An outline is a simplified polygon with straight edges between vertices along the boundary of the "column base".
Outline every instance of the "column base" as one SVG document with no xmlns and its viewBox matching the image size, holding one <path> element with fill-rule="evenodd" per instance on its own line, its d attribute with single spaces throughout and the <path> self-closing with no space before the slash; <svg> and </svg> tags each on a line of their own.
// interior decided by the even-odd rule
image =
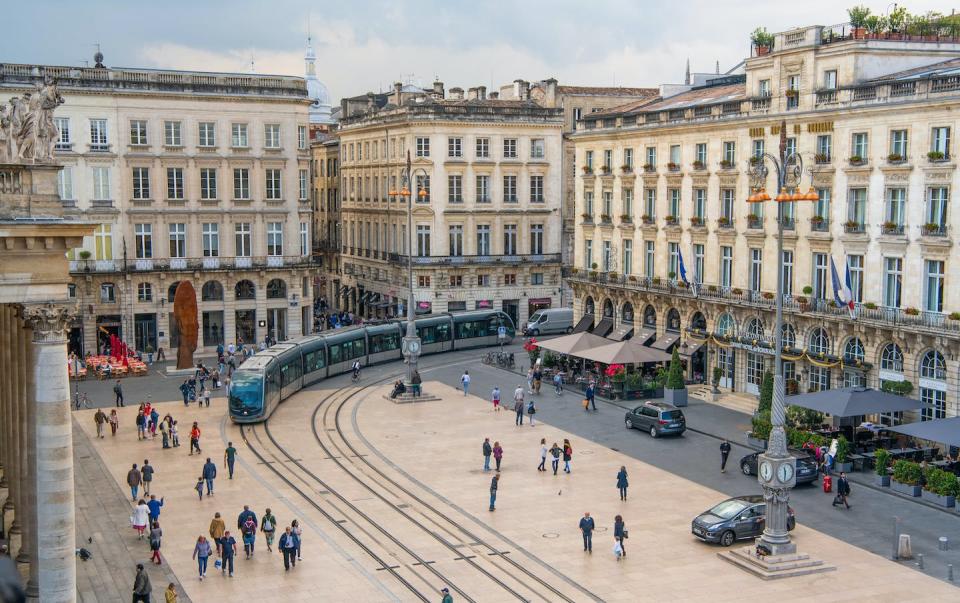
<svg viewBox="0 0 960 603">
<path fill-rule="evenodd" d="M 807 575 L 837 570 L 835 566 L 829 565 L 820 560 L 812 558 L 808 554 L 789 553 L 768 555 L 758 558 L 754 546 L 746 546 L 717 553 L 720 558 L 764 580 L 773 580 Z"/>
<path fill-rule="evenodd" d="M 25 593 L 27 601 L 40 601 L 40 594 L 39 585 L 32 581 L 28 580 L 25 587 Z"/>
</svg>

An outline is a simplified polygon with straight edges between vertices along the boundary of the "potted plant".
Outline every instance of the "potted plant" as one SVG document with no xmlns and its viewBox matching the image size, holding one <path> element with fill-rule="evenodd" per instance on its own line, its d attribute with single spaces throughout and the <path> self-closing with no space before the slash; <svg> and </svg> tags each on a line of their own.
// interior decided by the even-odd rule
<svg viewBox="0 0 960 603">
<path fill-rule="evenodd" d="M 732 288 L 731 293 L 735 296 L 742 296 L 743 292 L 743 290 L 739 288 Z"/>
<path fill-rule="evenodd" d="M 703 225 L 703 218 L 702 218 L 698 216 L 694 216 L 690 218 L 691 226 L 695 226 L 698 227 Z"/>
<path fill-rule="evenodd" d="M 768 33 L 765 28 L 758 27 L 751 33 L 750 38 L 752 43 L 757 49 L 758 56 L 767 55 L 773 47 L 775 38 L 773 34 Z"/>
<path fill-rule="evenodd" d="M 661 282 L 661 281 L 660 277 L 653 277 L 652 280 L 652 284 L 655 286 L 659 286 Z"/>
<path fill-rule="evenodd" d="M 890 153 L 887 157 L 888 162 L 893 163 L 902 163 L 905 159 L 903 156 L 897 153 Z"/>
<path fill-rule="evenodd" d="M 704 162 L 699 160 L 695 160 L 693 163 L 693 168 L 696 170 L 701 170 L 705 169 L 705 164 Z"/>
<path fill-rule="evenodd" d="M 535 337 L 532 337 L 523 344 L 523 349 L 527 352 L 532 366 L 538 358 L 540 353 L 540 349 L 538 345 Z"/>
<path fill-rule="evenodd" d="M 664 218 L 667 224 L 672 224 L 676 223 L 676 217 L 672 215 L 668 215 Z"/>
<path fill-rule="evenodd" d="M 785 91 L 785 96 L 789 98 L 794 98 L 799 96 L 799 92 L 797 89 L 789 88 Z"/>
<path fill-rule="evenodd" d="M 799 393 L 799 382 L 795 379 L 787 379 L 785 382 L 785 395 L 795 395 Z"/>
<path fill-rule="evenodd" d="M 821 164 L 830 162 L 830 156 L 825 153 L 816 153 L 814 156 L 815 162 Z"/>
<path fill-rule="evenodd" d="M 909 16 L 907 9 L 903 6 L 899 6 L 889 13 L 886 19 L 886 23 L 891 34 L 896 34 L 893 39 L 898 39 L 903 31 Z"/>
<path fill-rule="evenodd" d="M 923 499 L 946 508 L 951 508 L 955 506 L 957 496 L 960 496 L 960 484 L 958 484 L 957 478 L 952 472 L 948 472 L 932 466 L 927 469 L 925 476 L 926 479 L 922 494 Z"/>
<path fill-rule="evenodd" d="M 759 221 L 760 220 L 760 216 L 754 213 L 750 213 L 747 217 L 749 223 L 755 223 Z"/>
<path fill-rule="evenodd" d="M 890 487 L 890 477 L 887 471 L 890 460 L 890 453 L 886 450 L 881 448 L 875 451 L 875 485 L 882 487 Z"/>
<path fill-rule="evenodd" d="M 619 276 L 617 272 L 613 271 L 608 273 L 608 279 L 612 280 L 616 280 Z"/>
<path fill-rule="evenodd" d="M 858 155 L 854 155 L 849 158 L 849 163 L 856 166 L 861 165 L 865 162 L 864 161 L 862 157 Z"/>
<path fill-rule="evenodd" d="M 633 166 L 629 164 L 623 164 L 621 167 L 621 171 L 625 174 L 627 174 L 633 171 Z"/>
<path fill-rule="evenodd" d="M 948 316 L 949 319 L 954 320 L 960 320 L 960 312 L 959 312 L 953 311 L 955 312 L 951 312 Z"/>
<path fill-rule="evenodd" d="M 859 231 L 861 228 L 861 224 L 855 220 L 850 219 L 845 222 L 845 226 L 848 232 L 851 231 Z"/>
<path fill-rule="evenodd" d="M 723 227 L 729 226 L 730 224 L 730 219 L 727 217 L 723 216 L 718 219 L 718 224 Z"/>
<path fill-rule="evenodd" d="M 628 278 L 629 281 L 633 283 L 637 282 L 637 277 L 634 275 L 629 275 Z"/>
<path fill-rule="evenodd" d="M 867 7 L 863 5 L 859 5 L 851 8 L 847 9 L 849 20 L 851 27 L 851 32 L 854 38 L 862 38 L 864 33 L 867 19 L 870 17 L 871 10 Z"/>
<path fill-rule="evenodd" d="M 761 294 L 764 299 L 771 300 L 775 298 L 775 294 L 772 292 L 766 291 Z"/>
<path fill-rule="evenodd" d="M 765 450 L 767 447 L 767 443 L 772 426 L 770 412 L 766 411 L 755 414 L 751 420 L 751 431 L 746 433 L 746 442 L 749 447 L 760 450 Z"/>
<path fill-rule="evenodd" d="M 148 343 L 145 347 L 144 351 L 147 355 L 148 359 L 148 364 L 152 365 L 153 364 L 153 360 L 154 348 Z"/>
<path fill-rule="evenodd" d="M 941 226 L 939 224 L 930 222 L 932 223 L 927 223 L 923 225 L 924 234 L 932 234 L 937 233 L 941 230 Z"/>
<path fill-rule="evenodd" d="M 632 217 L 628 214 L 621 214 L 620 217 L 621 222 L 625 223 L 629 223 L 632 222 Z"/>
<path fill-rule="evenodd" d="M 572 274 L 578 274 L 579 270 L 579 269 L 575 267 L 571 267 L 570 271 L 571 271 Z"/>
<path fill-rule="evenodd" d="M 919 464 L 911 461 L 903 460 L 899 460 L 894 463 L 894 470 L 891 483 L 891 488 L 895 491 L 914 497 L 921 497 L 921 487 L 919 484 L 922 476 L 922 472 Z"/>
<path fill-rule="evenodd" d="M 928 159 L 933 162 L 942 161 L 946 158 L 942 151 L 931 151 L 927 153 Z"/>
<path fill-rule="evenodd" d="M 719 386 L 723 373 L 723 369 L 718 366 L 713 367 L 712 380 L 713 393 L 716 394 L 720 393 L 719 390 Z"/>
<path fill-rule="evenodd" d="M 674 279 L 676 276 L 676 272 L 672 271 L 669 271 L 668 274 L 668 278 L 670 279 Z"/>
<path fill-rule="evenodd" d="M 85 261 L 89 259 L 90 259 L 91 255 L 92 255 L 90 251 L 85 249 L 79 251 L 78 255 L 80 259 Z"/>
<path fill-rule="evenodd" d="M 680 168 L 679 164 L 672 162 L 667 163 L 668 170 L 673 171 L 678 171 Z"/>
<path fill-rule="evenodd" d="M 592 167 L 588 165 L 584 165 L 582 168 L 583 173 L 588 175 L 593 173 L 593 169 Z"/>
<path fill-rule="evenodd" d="M 592 221 L 593 216 L 589 213 L 582 213 L 581 216 L 584 220 L 585 221 Z"/>
<path fill-rule="evenodd" d="M 883 15 L 869 15 L 864 22 L 864 26 L 868 33 L 875 37 L 882 33 L 888 26 L 888 21 Z"/>
<path fill-rule="evenodd" d="M 649 224 L 653 222 L 653 218 L 649 215 L 644 213 L 641 217 L 642 220 L 645 224 Z"/>
<path fill-rule="evenodd" d="M 759 393 L 758 410 L 759 413 L 769 413 L 772 408 L 774 381 L 772 373 L 769 371 L 765 371 L 762 379 Z"/>
<path fill-rule="evenodd" d="M 877 304 L 873 302 L 866 302 L 865 304 L 864 302 L 864 307 L 871 310 L 875 310 L 877 308 Z"/>
<path fill-rule="evenodd" d="M 837 451 L 834 459 L 836 471 L 848 473 L 852 470 L 852 463 L 849 459 L 850 451 L 850 444 L 842 434 L 837 441 Z"/>
<path fill-rule="evenodd" d="M 804 294 L 808 296 L 812 295 L 813 291 L 813 290 L 812 286 L 808 285 L 804 286 L 802 290 Z"/>
<path fill-rule="evenodd" d="M 602 165 L 601 167 L 601 171 L 604 175 L 608 175 L 612 172 L 610 167 L 606 165 Z"/>
<path fill-rule="evenodd" d="M 889 233 L 893 231 L 897 230 L 899 225 L 895 221 L 888 220 L 883 223 L 883 229 L 885 233 Z"/>
<path fill-rule="evenodd" d="M 719 162 L 721 168 L 726 169 L 732 168 L 733 164 L 730 160 L 724 159 Z"/>
<path fill-rule="evenodd" d="M 712 293 L 717 293 L 719 289 L 717 285 L 712 284 L 707 286 L 708 291 Z"/>
<path fill-rule="evenodd" d="M 683 375 L 683 369 L 677 348 L 674 348 L 664 392 L 665 401 L 679 407 L 687 406 L 688 400 L 687 392 Z"/>
<path fill-rule="evenodd" d="M 915 316 L 919 315 L 919 310 L 913 307 L 909 307 L 904 310 L 904 313 L 910 316 Z"/>
<path fill-rule="evenodd" d="M 655 171 L 655 166 L 651 163 L 647 163 L 643 165 L 643 168 L 645 172 L 651 172 Z"/>
<path fill-rule="evenodd" d="M 801 307 L 801 311 L 805 311 L 807 306 L 809 302 L 808 298 L 804 296 L 795 296 L 794 299 Z"/>
<path fill-rule="evenodd" d="M 595 270 L 591 270 L 588 275 L 591 280 L 596 281 L 596 280 L 598 276 L 598 272 Z"/>
<path fill-rule="evenodd" d="M 593 270 L 597 270 L 598 268 L 598 264 L 595 262 L 594 261 L 591 265 L 591 267 Z"/>
</svg>

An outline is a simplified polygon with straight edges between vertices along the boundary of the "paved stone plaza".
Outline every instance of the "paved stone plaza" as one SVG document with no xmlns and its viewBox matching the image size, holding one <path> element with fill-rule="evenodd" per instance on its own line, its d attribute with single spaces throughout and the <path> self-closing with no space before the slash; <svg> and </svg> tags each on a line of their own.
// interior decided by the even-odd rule
<svg viewBox="0 0 960 603">
<path fill-rule="evenodd" d="M 400 369 L 400 364 L 371 370 L 358 389 L 341 377 L 286 401 L 269 422 L 269 434 L 263 426 L 241 430 L 226 418 L 224 399 L 216 398 L 210 408 L 184 407 L 181 401 L 160 402 L 160 415 L 171 412 L 180 425 L 181 448 L 161 450 L 160 439 L 138 443 L 135 430 L 136 397 L 128 395 L 118 435 L 90 442 L 117 484 L 114 499 L 128 491 L 124 478 L 132 463 L 148 458 L 157 471 L 151 492 L 166 498 L 160 517 L 164 533 L 162 556 L 190 601 L 251 601 L 282 596 L 288 601 L 331 600 L 376 601 L 417 600 L 414 590 L 439 602 L 439 588 L 450 585 L 455 601 L 561 600 L 588 601 L 728 600 L 774 596 L 786 600 L 944 601 L 956 597 L 955 587 L 804 526 L 804 517 L 793 534 L 799 549 L 838 567 L 835 572 L 767 583 L 718 559 L 719 548 L 696 541 L 689 532 L 689 520 L 727 495 L 548 424 L 516 427 L 512 411 L 494 413 L 487 401 L 430 379 L 460 371 L 463 364 L 437 368 L 424 367 L 425 388 L 442 401 L 398 406 L 383 397 L 387 387 L 373 382 Z M 246 561 L 241 550 L 234 579 L 220 577 L 211 564 L 206 581 L 200 582 L 191 555 L 197 536 L 206 532 L 215 511 L 220 511 L 230 529 L 246 503 L 260 516 L 270 506 L 282 530 L 296 516 L 303 526 L 303 561 L 286 574 L 279 553 L 268 554 L 260 534 L 254 559 Z M 155 597 L 166 587 L 167 576 L 150 564 L 147 541 L 137 542 L 127 510 L 108 513 L 131 557 L 105 560 L 113 568 L 127 564 L 130 584 L 135 562 L 144 562 L 152 573 Z M 536 472 L 541 437 L 551 444 L 570 437 L 574 452 L 571 475 Z M 480 449 L 484 436 L 499 441 L 505 449 L 496 512 L 487 511 L 490 473 L 483 473 Z M 193 489 L 207 455 L 219 465 L 214 495 L 199 501 Z M 625 559 L 618 564 L 612 553 L 612 522 L 621 513 L 630 532 Z M 590 511 L 598 526 L 592 555 L 584 554 L 577 524 L 584 511 Z M 229 481 L 223 464 L 223 449 L 231 439 L 239 451 L 235 480 Z M 628 502 L 619 502 L 614 479 L 621 464 L 627 467 L 631 484 Z M 188 426 L 195 420 L 201 425 L 203 455 L 189 456 Z M 87 436 L 94 435 L 93 411 L 80 411 L 74 417 Z M 555 403 L 552 392 L 539 398 L 543 417 Z M 503 380 L 504 399 L 517 384 Z M 392 568 L 385 570 L 374 555 Z"/>
</svg>

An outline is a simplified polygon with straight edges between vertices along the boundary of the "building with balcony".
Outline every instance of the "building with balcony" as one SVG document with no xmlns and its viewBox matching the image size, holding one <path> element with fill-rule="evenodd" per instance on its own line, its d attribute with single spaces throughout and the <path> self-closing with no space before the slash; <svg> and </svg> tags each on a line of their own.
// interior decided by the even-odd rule
<svg viewBox="0 0 960 603">
<path fill-rule="evenodd" d="M 55 118 L 61 134 L 55 149 L 56 160 L 63 165 L 58 188 L 67 215 L 97 223 L 94 234 L 68 254 L 73 281 L 69 293 L 83 311 L 71 332 L 71 351 L 96 352 L 109 333 L 116 333 L 141 350 L 177 347 L 178 337 L 172 317 L 173 295 L 178 281 L 190 278 L 198 294 L 201 330 L 198 353 L 213 351 L 219 343 L 262 340 L 267 334 L 278 340 L 310 331 L 312 280 L 317 271 L 311 257 L 312 208 L 310 202 L 307 87 L 303 78 L 263 75 L 104 68 L 99 60 L 96 68 L 0 64 L 0 89 L 12 95 L 31 89 L 47 77 L 56 77 L 66 102 Z"/>
<path fill-rule="evenodd" d="M 382 317 L 400 314 L 408 294 L 407 256 L 412 252 L 417 310 L 424 313 L 494 308 L 506 312 L 519 324 L 538 308 L 559 306 L 560 291 L 562 110 L 542 107 L 533 101 L 487 98 L 485 87 L 471 88 L 465 97 L 462 89 L 452 88 L 448 98 L 440 81 L 430 90 L 417 93 L 397 83 L 394 93 L 382 107 L 372 97 L 367 110 L 347 111 L 339 126 L 341 212 L 339 218 L 342 233 L 340 306 L 366 317 Z M 401 179 L 408 155 L 413 162 L 412 233 L 408 233 L 408 200 L 389 193 L 401 190 Z"/>
<path fill-rule="evenodd" d="M 329 307 L 338 309 L 336 304 L 340 297 L 337 293 L 340 289 L 340 256 L 341 244 L 339 170 L 339 139 L 335 132 L 327 134 L 319 134 L 311 143 L 313 184 L 314 219 L 313 224 L 314 239 L 313 244 L 314 256 L 319 262 L 321 272 L 315 281 L 315 298 L 326 302 Z"/>
<path fill-rule="evenodd" d="M 901 389 L 925 402 L 922 419 L 957 415 L 960 408 L 960 289 L 954 279 L 960 267 L 957 244 L 960 216 L 952 207 L 960 181 L 955 158 L 960 92 L 960 44 L 958 40 L 890 36 L 883 40 L 837 34 L 819 26 L 776 33 L 774 46 L 745 59 L 743 70 L 659 97 L 584 116 L 573 137 L 579 170 L 576 187 L 577 224 L 574 266 L 569 270 L 577 315 L 593 315 L 596 328 L 643 335 L 666 349 L 678 344 L 691 361 L 691 373 L 709 380 L 719 366 L 722 386 L 756 394 L 765 369 L 772 368 L 774 307 L 778 269 L 784 277 L 786 379 L 791 393 L 855 385 Z M 819 201 L 783 203 L 784 254 L 777 259 L 777 203 L 746 203 L 753 190 L 747 171 L 754 157 L 779 152 L 781 121 L 786 123 L 786 151 L 799 153 L 803 161 L 803 193 L 811 183 Z M 831 261 L 843 280 L 847 271 L 856 305 L 854 318 L 834 304 Z M 680 280 L 681 260 L 691 286 Z M 773 175 L 764 185 L 775 196 Z"/>
</svg>

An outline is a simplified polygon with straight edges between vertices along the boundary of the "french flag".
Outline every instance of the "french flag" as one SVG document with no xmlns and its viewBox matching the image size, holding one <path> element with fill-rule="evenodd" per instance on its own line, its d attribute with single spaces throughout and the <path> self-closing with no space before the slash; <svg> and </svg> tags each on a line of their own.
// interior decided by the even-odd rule
<svg viewBox="0 0 960 603">
<path fill-rule="evenodd" d="M 855 304 L 852 292 L 849 265 L 846 266 L 845 277 L 842 283 L 832 257 L 830 259 L 832 281 L 835 301 L 838 307 L 847 307 L 850 317 L 854 319 L 855 313 Z"/>
</svg>

